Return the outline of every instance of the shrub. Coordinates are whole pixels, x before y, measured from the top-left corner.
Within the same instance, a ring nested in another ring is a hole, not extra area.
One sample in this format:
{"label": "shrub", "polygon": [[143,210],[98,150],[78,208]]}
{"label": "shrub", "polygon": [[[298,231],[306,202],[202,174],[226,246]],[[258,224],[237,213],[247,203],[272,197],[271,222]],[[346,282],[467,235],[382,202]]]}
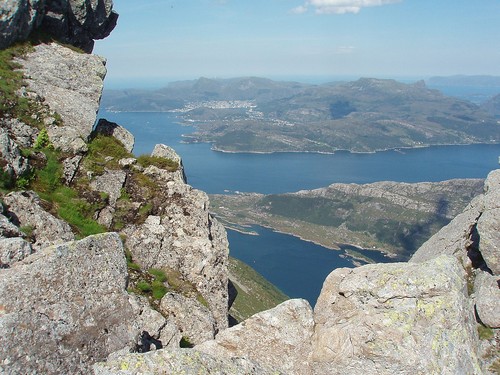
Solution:
{"label": "shrub", "polygon": [[40,130],[39,134],[36,139],[33,147],[38,150],[43,149],[49,147],[50,143],[50,140],[46,129],[45,128],[41,130]]}

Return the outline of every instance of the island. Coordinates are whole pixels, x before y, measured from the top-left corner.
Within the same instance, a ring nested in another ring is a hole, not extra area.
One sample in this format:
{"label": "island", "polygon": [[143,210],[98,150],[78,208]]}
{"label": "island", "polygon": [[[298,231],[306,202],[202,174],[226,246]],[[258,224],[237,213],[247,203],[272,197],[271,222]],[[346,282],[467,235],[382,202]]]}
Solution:
{"label": "island", "polygon": [[184,138],[186,142],[207,142],[212,144],[214,150],[229,152],[306,152],[333,153],[340,150],[355,152],[372,152],[390,149],[423,147],[435,145],[456,145],[500,142],[500,123],[490,105],[484,108],[477,104],[444,94],[437,90],[428,88],[423,80],[409,84],[387,79],[364,78],[350,82],[335,82],[319,85],[290,82],[279,82],[263,78],[248,77],[228,79],[202,79],[172,83],[160,90],[130,90],[106,91],[101,105],[109,111],[167,111],[176,113],[184,123],[194,125],[196,130]]}

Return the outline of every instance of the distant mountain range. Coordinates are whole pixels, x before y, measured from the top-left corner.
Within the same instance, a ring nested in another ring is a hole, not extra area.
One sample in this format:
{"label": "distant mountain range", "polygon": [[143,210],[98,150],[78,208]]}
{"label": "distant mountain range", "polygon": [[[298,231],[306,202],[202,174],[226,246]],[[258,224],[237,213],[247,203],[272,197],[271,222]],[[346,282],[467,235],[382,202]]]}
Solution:
{"label": "distant mountain range", "polygon": [[500,88],[500,76],[482,75],[455,75],[451,76],[435,76],[428,79],[426,81],[427,84],[433,86],[458,86],[465,87],[463,86],[476,87],[495,87]]}
{"label": "distant mountain range", "polygon": [[494,115],[500,115],[498,104],[488,102],[483,106],[442,94],[439,90],[429,89],[423,81],[407,84],[391,80],[364,78],[351,82],[337,82],[320,85],[314,85],[295,82],[278,82],[263,78],[246,77],[230,79],[201,79],[173,83],[162,89],[153,91],[139,90],[106,91],[101,104],[107,109],[118,111],[174,111],[190,123],[196,126],[196,131],[185,139],[189,142],[208,142],[213,144],[214,149],[231,152],[334,152],[340,150],[348,150],[354,152],[368,152],[396,148],[451,144],[500,143],[500,124]]}

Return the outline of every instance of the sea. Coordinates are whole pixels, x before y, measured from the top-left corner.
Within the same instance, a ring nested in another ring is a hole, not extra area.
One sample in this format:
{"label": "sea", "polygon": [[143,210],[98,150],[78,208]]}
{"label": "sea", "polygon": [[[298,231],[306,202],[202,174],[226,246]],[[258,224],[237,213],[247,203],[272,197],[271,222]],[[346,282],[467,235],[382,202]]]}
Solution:
{"label": "sea", "polygon": [[[110,112],[100,109],[99,116],[127,128],[135,137],[134,155],[150,154],[155,144],[162,143],[173,147],[182,158],[189,184],[210,194],[222,194],[242,192],[256,192],[266,194],[273,194],[325,187],[333,183],[369,183],[379,181],[415,182],[440,181],[457,178],[485,178],[490,171],[499,167],[500,144],[489,145],[439,146],[425,148],[392,150],[373,153],[358,153],[340,152],[333,154],[303,153],[276,153],[264,154],[215,152],[207,143],[185,143],[183,135],[191,133],[196,129],[184,124],[174,113],[128,112]],[[287,234],[279,233],[256,225],[252,229],[258,236],[228,230],[230,254],[248,264],[292,298],[305,298],[314,307],[325,277],[333,270],[340,267],[355,267],[360,261],[350,258],[345,251],[349,245],[340,250],[331,250]],[[356,248],[357,252],[367,255],[378,262],[391,262],[402,260],[386,257],[383,252]]]}

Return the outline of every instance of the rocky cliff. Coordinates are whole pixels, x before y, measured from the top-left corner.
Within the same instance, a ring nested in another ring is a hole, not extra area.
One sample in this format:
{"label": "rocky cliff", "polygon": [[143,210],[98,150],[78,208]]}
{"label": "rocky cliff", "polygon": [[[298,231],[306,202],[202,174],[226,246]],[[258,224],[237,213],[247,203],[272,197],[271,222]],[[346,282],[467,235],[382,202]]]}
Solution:
{"label": "rocky cliff", "polygon": [[2,72],[9,75],[9,85],[0,96],[2,208],[0,218],[0,372],[9,374],[26,373],[89,373],[92,363],[105,360],[112,352],[146,352],[152,349],[190,346],[215,337],[216,332],[227,328],[229,306],[227,269],[228,247],[225,231],[210,214],[207,195],[187,185],[180,157],[168,146],[158,145],[151,156],[134,157],[131,153],[134,142],[133,136],[121,126],[102,119],[94,127],[106,72],[105,60],[58,43],[40,43],[39,35],[74,45],[89,51],[93,40],[108,34],[116,20],[111,1],[31,1],[1,3],[1,47],[26,39],[30,41],[4,50]]}
{"label": "rocky cliff", "polygon": [[[496,213],[500,191],[500,170],[491,173],[485,182],[486,192],[474,200],[465,211],[423,245],[409,263],[374,264],[352,269],[336,269],[326,279],[314,311],[304,300],[290,300],[273,309],[257,314],[238,325],[221,332],[215,338],[196,346],[189,356],[199,367],[202,360],[204,372],[217,371],[221,368],[212,364],[215,359],[220,362],[242,359],[258,364],[259,368],[246,368],[245,373],[254,374],[268,373],[311,374],[493,374],[498,373],[500,364],[498,320],[499,302],[498,272],[495,267],[498,259],[498,217]],[[136,374],[155,371],[160,363],[167,363],[166,369],[178,368],[186,359],[187,353],[164,352],[144,355],[122,353],[106,362],[94,365],[94,371],[99,374]],[[227,368],[219,373],[232,373]]]}
{"label": "rocky cliff", "polygon": [[55,0],[5,0],[1,6],[0,21],[0,48],[4,48],[16,42],[26,40],[36,32],[39,36],[53,38],[78,47],[88,52],[92,51],[95,39],[102,39],[110,34],[117,22],[118,16],[113,10],[113,4],[111,0],[65,0],[61,1]]}
{"label": "rocky cliff", "polygon": [[[187,185],[180,157],[168,146],[158,145],[150,156],[132,156],[133,136],[120,126],[101,119],[94,128],[105,72],[104,60],[54,43],[26,45],[2,50],[0,67],[7,84],[0,87],[1,160],[0,265],[0,373],[89,374],[191,373],[302,374],[414,373],[477,374],[498,371],[498,212],[500,171],[491,173],[486,182],[486,193],[472,202],[457,218],[424,245],[409,263],[377,264],[351,269],[337,269],[327,278],[314,311],[305,300],[290,300],[228,329],[228,307],[233,298],[228,281],[228,245],[224,229],[210,213],[207,195]],[[84,37],[66,38],[59,36],[78,29],[73,22],[77,20],[90,39],[107,33],[114,18],[111,1],[53,1],[2,2],[0,24],[3,46],[26,38],[39,27],[50,35],[89,49]],[[52,20],[61,20],[56,32],[51,32]]]}

